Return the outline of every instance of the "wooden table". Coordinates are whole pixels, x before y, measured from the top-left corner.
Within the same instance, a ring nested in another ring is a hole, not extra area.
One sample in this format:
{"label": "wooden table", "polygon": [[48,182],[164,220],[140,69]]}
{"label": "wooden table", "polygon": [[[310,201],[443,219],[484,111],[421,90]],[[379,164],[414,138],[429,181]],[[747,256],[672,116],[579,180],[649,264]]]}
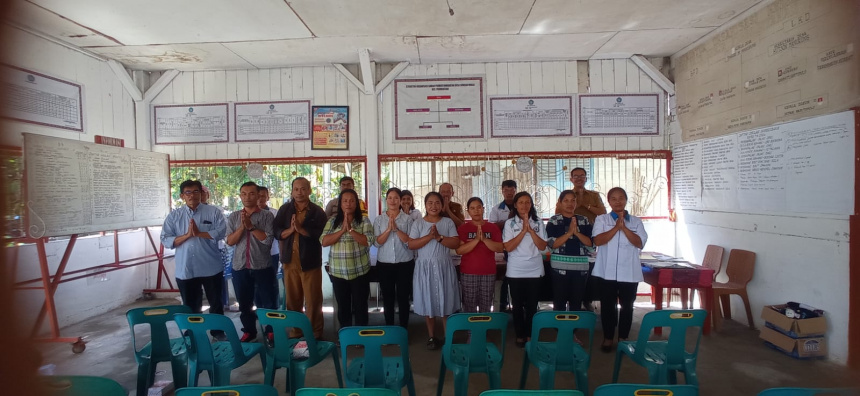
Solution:
{"label": "wooden table", "polygon": [[[713,304],[713,293],[712,284],[714,270],[698,265],[680,262],[671,263],[663,262],[653,263],[642,261],[644,281],[652,286],[652,295],[655,305],[655,310],[661,310],[663,302],[663,288],[695,289],[701,293],[704,307],[708,312],[702,332],[706,335],[710,333]],[[655,334],[661,334],[661,328],[655,328]]]}

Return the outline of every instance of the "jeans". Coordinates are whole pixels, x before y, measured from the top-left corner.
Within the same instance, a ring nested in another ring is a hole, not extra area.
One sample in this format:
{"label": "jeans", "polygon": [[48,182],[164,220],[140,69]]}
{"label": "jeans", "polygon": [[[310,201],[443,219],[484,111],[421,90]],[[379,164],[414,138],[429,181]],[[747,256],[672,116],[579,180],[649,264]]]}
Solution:
{"label": "jeans", "polygon": [[244,332],[254,335],[257,333],[256,321],[257,319],[254,310],[254,304],[255,296],[258,296],[259,300],[258,308],[277,309],[277,302],[276,268],[271,266],[263,269],[250,269],[234,270],[232,276],[233,285],[235,290],[237,300],[239,304],[240,318]]}

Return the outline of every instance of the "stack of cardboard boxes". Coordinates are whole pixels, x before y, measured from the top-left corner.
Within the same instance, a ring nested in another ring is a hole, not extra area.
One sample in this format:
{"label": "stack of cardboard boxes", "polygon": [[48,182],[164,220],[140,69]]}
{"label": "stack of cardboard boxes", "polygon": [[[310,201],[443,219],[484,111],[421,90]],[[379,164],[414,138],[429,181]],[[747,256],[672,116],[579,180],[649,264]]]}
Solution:
{"label": "stack of cardboard boxes", "polygon": [[800,319],[787,317],[785,313],[786,304],[765,306],[761,315],[767,325],[761,329],[760,338],[764,340],[765,344],[783,352],[788,355],[797,358],[810,358],[827,356],[827,345],[826,341],[827,323],[822,311],[807,306],[803,308],[822,313],[817,317]]}

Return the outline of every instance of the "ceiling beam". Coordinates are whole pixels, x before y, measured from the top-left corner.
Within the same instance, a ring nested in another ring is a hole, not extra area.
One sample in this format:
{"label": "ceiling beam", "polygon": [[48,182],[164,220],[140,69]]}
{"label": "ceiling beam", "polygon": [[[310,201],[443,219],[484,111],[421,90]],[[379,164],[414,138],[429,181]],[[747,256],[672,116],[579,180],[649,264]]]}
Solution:
{"label": "ceiling beam", "polygon": [[633,55],[630,59],[658,85],[671,96],[675,94],[675,87],[673,82],[672,82],[660,72],[657,68],[641,55]]}
{"label": "ceiling beam", "polygon": [[112,59],[107,61],[108,65],[125,88],[134,101],[143,101],[143,96],[140,90],[122,64]]}
{"label": "ceiling beam", "polygon": [[363,84],[364,93],[369,95],[374,93],[375,85],[375,74],[374,72],[375,68],[373,62],[370,61],[370,50],[366,48],[358,49],[359,62]]}
{"label": "ceiling beam", "polygon": [[148,89],[146,91],[143,98],[145,102],[150,103],[165,88],[177,77],[180,72],[177,70],[173,69],[167,71],[161,75],[157,81]]}
{"label": "ceiling beam", "polygon": [[375,87],[375,93],[378,94],[384,89],[401,73],[409,66],[409,61],[404,61],[395,66]]}
{"label": "ceiling beam", "polygon": [[341,64],[332,64],[335,68],[338,71],[351,83],[360,90],[364,90],[364,85],[348,70]]}

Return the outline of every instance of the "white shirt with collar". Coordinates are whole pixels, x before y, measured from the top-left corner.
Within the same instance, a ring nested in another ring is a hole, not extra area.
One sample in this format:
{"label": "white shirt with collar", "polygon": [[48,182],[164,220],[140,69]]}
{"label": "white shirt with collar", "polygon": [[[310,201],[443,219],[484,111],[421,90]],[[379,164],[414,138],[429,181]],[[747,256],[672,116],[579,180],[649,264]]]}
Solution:
{"label": "white shirt with collar", "polygon": [[[633,245],[622,231],[618,231],[607,244],[598,247],[596,260],[592,275],[603,279],[624,282],[640,282],[644,280],[640,260],[640,249]],[[593,238],[614,228],[616,221],[610,212],[596,217],[592,233]],[[625,221],[625,226],[641,238],[643,248],[648,237],[640,218],[630,215]]]}
{"label": "white shirt with collar", "polygon": [[499,205],[496,205],[492,207],[488,217],[488,221],[492,223],[497,223],[503,221],[507,221],[510,215],[510,210],[503,200]]}
{"label": "white shirt with collar", "polygon": [[[512,278],[537,278],[544,276],[543,257],[543,251],[539,250],[534,243],[530,235],[525,235],[517,247],[508,253],[506,276]],[[518,216],[506,220],[503,232],[503,242],[507,242],[515,238],[523,230],[523,220]],[[540,238],[546,240],[547,236],[545,226],[543,222],[538,220],[529,219],[530,224]]]}

